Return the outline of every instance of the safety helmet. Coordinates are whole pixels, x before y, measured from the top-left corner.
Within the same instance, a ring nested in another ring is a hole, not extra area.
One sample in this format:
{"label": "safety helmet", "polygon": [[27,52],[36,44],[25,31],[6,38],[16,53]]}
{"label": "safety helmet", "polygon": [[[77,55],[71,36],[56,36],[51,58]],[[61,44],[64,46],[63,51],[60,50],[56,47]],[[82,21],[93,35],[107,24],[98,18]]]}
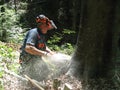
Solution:
{"label": "safety helmet", "polygon": [[52,25],[53,28],[57,29],[57,28],[54,22],[52,21],[54,20],[51,20],[44,15],[42,14],[36,17],[36,23],[40,23],[45,24],[49,26]]}

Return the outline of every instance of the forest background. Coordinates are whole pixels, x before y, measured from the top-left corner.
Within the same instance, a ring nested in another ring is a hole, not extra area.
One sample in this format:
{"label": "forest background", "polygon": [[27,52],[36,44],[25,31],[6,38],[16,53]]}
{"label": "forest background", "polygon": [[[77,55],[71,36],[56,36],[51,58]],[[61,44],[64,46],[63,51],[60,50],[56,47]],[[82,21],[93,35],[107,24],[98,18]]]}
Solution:
{"label": "forest background", "polygon": [[[13,64],[13,62],[17,63],[16,56],[16,51],[19,50],[19,49],[23,42],[24,37],[27,31],[31,29],[32,28],[36,27],[35,19],[37,15],[42,14],[46,15],[48,17],[54,21],[58,28],[57,30],[52,30],[48,32],[47,37],[48,42],[47,40],[48,45],[52,50],[61,52],[69,55],[73,54],[76,47],[76,43],[79,37],[77,36],[81,34],[79,33],[84,33],[81,28],[82,24],[81,23],[84,18],[88,18],[91,17],[90,14],[87,16],[88,13],[85,13],[84,10],[88,11],[84,8],[85,4],[85,2],[87,2],[91,5],[93,4],[87,0],[84,1],[82,0],[36,0],[0,0],[0,63],[1,61],[0,70],[0,78],[2,78],[4,74],[3,68],[4,64],[8,67],[8,69],[17,73],[17,72],[16,68],[20,66],[17,64]],[[116,53],[114,58],[111,58],[116,61],[114,62],[116,65],[114,71],[115,72],[114,77],[113,79],[118,86],[119,88],[120,82],[120,69],[119,65],[120,61],[119,57],[120,55],[119,49],[120,43],[119,30],[117,28],[115,40],[116,39],[115,45],[118,47],[115,47],[116,51],[115,50]],[[3,87],[2,84],[2,79],[0,79],[1,83],[1,88]],[[96,11],[93,11],[98,9],[89,9],[94,12]],[[119,7],[118,8],[116,5],[116,13],[117,11]],[[119,1],[115,0],[118,2],[117,5],[119,6]],[[119,18],[116,14],[117,20],[119,19]],[[88,22],[82,22],[85,24]],[[96,14],[94,13],[93,13],[94,16]],[[100,0],[101,2],[104,0]],[[106,0],[106,2],[110,2],[108,1]],[[97,32],[98,31],[94,32],[97,33]],[[92,22],[91,25],[93,24]]]}

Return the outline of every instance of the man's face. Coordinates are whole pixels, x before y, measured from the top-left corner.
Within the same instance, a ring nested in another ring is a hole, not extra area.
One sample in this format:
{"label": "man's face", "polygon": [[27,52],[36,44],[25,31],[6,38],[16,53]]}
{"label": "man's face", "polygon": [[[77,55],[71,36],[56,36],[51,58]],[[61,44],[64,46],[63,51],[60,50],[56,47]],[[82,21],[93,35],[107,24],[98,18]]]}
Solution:
{"label": "man's face", "polygon": [[53,29],[52,25],[49,25],[43,24],[38,27],[40,28],[42,33],[45,34],[48,32],[46,31]]}

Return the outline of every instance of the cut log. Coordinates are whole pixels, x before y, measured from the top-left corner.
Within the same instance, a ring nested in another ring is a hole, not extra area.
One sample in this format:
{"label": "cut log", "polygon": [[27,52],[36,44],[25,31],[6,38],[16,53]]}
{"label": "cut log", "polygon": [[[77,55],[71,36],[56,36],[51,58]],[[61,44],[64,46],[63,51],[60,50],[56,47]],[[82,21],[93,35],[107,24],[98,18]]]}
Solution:
{"label": "cut log", "polygon": [[37,85],[36,80],[32,79],[26,75],[24,75],[25,77],[26,78],[35,86],[40,90],[46,90],[38,84]]}

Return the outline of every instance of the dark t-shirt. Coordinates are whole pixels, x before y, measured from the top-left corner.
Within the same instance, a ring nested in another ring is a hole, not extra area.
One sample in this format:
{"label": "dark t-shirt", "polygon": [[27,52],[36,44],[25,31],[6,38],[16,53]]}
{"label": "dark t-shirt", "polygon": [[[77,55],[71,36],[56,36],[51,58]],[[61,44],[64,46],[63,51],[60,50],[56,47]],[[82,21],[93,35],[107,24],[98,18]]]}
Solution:
{"label": "dark t-shirt", "polygon": [[42,34],[40,30],[38,28],[34,28],[34,29],[29,30],[26,35],[24,41],[23,46],[21,48],[22,51],[20,57],[22,57],[22,59],[25,58],[29,58],[27,57],[33,58],[31,57],[36,57],[36,55],[32,55],[26,52],[25,49],[26,45],[28,44],[36,47],[37,49],[45,51],[46,49],[46,45],[45,34]]}

